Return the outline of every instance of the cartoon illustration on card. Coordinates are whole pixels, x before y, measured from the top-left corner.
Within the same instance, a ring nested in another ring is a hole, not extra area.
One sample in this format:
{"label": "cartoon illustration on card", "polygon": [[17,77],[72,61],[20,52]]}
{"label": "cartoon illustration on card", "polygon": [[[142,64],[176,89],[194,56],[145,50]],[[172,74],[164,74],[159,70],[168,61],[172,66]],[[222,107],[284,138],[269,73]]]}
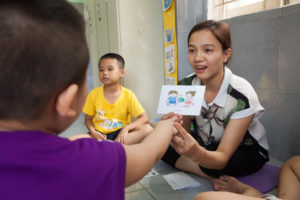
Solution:
{"label": "cartoon illustration on card", "polygon": [[183,115],[197,116],[201,114],[200,113],[204,96],[205,88],[205,86],[173,86],[163,85],[161,91],[160,98],[158,106],[158,114],[166,114],[170,112],[174,112]]}
{"label": "cartoon illustration on card", "polygon": [[194,105],[193,100],[194,95],[195,97],[196,91],[188,91],[185,93],[185,97],[184,104],[185,102],[185,107],[193,106]]}
{"label": "cartoon illustration on card", "polygon": [[173,105],[175,106],[177,102],[177,100],[178,92],[176,90],[172,90],[168,92],[168,96],[167,101],[166,100],[168,107],[169,105]]}

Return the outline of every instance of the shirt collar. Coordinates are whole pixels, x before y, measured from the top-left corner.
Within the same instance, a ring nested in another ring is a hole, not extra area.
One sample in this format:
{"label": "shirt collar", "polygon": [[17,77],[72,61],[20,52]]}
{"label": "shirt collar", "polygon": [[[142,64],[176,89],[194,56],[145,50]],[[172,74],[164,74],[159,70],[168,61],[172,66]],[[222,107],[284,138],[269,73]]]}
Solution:
{"label": "shirt collar", "polygon": [[[211,105],[215,104],[220,107],[224,107],[225,106],[227,93],[228,87],[229,86],[232,74],[231,70],[229,68],[225,67],[224,77],[222,83],[222,84],[218,93],[216,97],[211,103],[207,105],[204,98],[203,105],[203,107],[207,109],[208,106],[213,106]],[[193,85],[201,85],[201,81],[197,76],[193,79],[192,84]]]}

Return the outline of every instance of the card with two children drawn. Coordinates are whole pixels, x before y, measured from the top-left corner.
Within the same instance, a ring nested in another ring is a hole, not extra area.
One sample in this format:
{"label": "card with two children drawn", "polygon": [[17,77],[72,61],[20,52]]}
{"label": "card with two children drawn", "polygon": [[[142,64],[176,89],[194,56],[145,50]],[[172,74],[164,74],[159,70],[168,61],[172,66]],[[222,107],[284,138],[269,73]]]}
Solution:
{"label": "card with two children drawn", "polygon": [[183,115],[195,116],[199,116],[204,98],[205,86],[179,86],[163,85],[161,89],[161,92],[158,107],[158,114],[166,114],[170,112],[174,112]]}

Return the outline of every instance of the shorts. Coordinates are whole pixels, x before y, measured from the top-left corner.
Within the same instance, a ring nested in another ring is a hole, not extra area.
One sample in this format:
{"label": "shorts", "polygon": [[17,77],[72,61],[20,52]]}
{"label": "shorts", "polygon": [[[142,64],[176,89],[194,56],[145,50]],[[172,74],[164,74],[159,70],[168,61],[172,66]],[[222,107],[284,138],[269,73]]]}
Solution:
{"label": "shorts", "polygon": [[[236,176],[243,176],[251,174],[259,170],[269,159],[268,155],[268,151],[261,147],[253,137],[248,133],[247,133],[242,143],[234,153],[224,168],[220,170],[206,168],[200,165],[199,164],[199,168],[207,175],[216,178],[218,178],[223,175]],[[162,160],[174,167],[177,160],[180,156],[170,145],[166,152],[162,158]],[[213,144],[205,146],[202,141],[199,137],[195,137],[194,133],[192,135],[198,142],[202,146],[208,150],[213,151],[217,150],[218,144]]]}

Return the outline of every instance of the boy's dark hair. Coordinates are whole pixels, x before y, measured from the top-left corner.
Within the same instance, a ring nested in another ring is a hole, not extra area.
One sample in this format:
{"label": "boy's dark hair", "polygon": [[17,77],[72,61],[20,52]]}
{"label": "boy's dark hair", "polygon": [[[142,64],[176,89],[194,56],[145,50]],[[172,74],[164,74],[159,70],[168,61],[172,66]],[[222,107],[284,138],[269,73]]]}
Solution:
{"label": "boy's dark hair", "polygon": [[0,120],[17,120],[24,121],[38,118],[53,97],[54,97],[65,88],[72,83],[81,85],[85,79],[86,70],[88,65],[89,58],[85,33],[85,25],[82,17],[72,5],[64,0],[0,0],[0,47],[1,51],[0,56]]}
{"label": "boy's dark hair", "polygon": [[109,58],[114,59],[115,59],[122,65],[118,66],[121,68],[119,69],[124,69],[125,65],[125,61],[123,57],[121,55],[114,53],[106,53],[108,54],[104,54],[99,60],[98,67],[100,63],[103,59]]}

